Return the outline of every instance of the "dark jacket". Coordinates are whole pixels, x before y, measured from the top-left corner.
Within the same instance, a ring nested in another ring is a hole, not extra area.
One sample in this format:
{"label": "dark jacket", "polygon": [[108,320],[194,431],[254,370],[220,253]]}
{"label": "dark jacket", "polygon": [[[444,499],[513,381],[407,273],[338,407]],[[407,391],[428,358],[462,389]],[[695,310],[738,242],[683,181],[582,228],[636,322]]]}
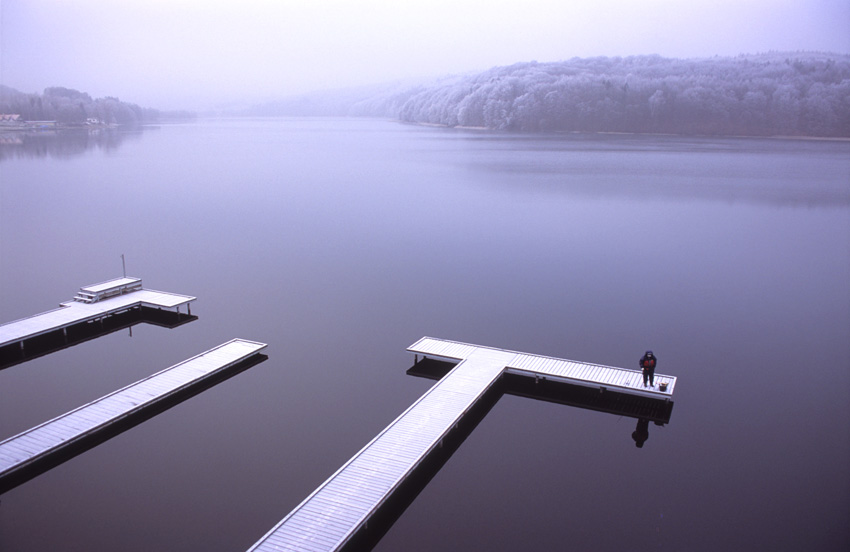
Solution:
{"label": "dark jacket", "polygon": [[657,359],[654,355],[650,353],[645,353],[639,362],[641,369],[648,372],[654,372],[655,368],[657,364]]}

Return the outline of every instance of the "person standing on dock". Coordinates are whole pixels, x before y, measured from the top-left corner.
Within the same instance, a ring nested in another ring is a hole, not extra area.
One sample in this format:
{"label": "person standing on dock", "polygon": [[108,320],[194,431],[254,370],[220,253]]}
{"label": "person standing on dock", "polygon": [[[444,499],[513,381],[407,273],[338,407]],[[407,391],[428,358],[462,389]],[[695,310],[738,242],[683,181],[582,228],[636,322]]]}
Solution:
{"label": "person standing on dock", "polygon": [[654,373],[657,362],[656,358],[651,350],[647,350],[643,357],[640,360],[640,366],[642,370],[644,388],[647,384],[648,380],[651,388],[654,386]]}

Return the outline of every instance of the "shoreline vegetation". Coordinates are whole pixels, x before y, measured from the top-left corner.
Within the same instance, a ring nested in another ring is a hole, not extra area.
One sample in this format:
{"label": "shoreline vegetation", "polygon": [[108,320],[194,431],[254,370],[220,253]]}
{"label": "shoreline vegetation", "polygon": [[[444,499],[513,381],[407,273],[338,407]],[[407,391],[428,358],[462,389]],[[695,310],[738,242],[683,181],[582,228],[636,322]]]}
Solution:
{"label": "shoreline vegetation", "polygon": [[[761,54],[694,59],[678,59],[648,56],[579,58],[550,63],[525,62],[474,73],[432,79],[313,92],[253,106],[242,111],[219,112],[216,116],[349,116],[386,118],[403,123],[471,130],[558,133],[630,134],[685,136],[762,137],[793,139],[850,139],[850,55],[812,52],[772,52]],[[86,93],[63,87],[49,87],[41,94],[24,93],[0,84],[0,131],[91,130],[195,119],[196,113],[188,111],[158,111],[109,97],[94,99]]]}
{"label": "shoreline vegetation", "polygon": [[[658,132],[635,132],[613,131],[594,131],[556,130],[543,133],[541,134],[568,135],[603,135],[677,137],[689,136],[696,137],[709,137],[713,136],[732,139],[737,138],[762,138],[776,140],[801,140],[846,142],[850,141],[850,136],[827,136],[805,135],[715,135],[664,133]],[[458,125],[452,126],[445,124],[417,122],[393,121],[418,126],[461,130],[485,132],[507,132],[503,130],[490,129],[482,126],[468,126]]]}
{"label": "shoreline vegetation", "polygon": [[0,131],[30,131],[96,129],[116,128],[120,126],[133,126],[170,120],[182,120],[195,118],[195,113],[187,111],[161,111],[156,109],[146,108],[111,97],[94,99],[87,93],[64,87],[47,87],[42,94],[25,93],[4,85],[0,85]]}
{"label": "shoreline vegetation", "polygon": [[566,132],[768,137],[850,138],[850,55],[812,52],[773,52],[761,54],[695,59],[676,59],[651,56],[579,58],[550,63],[524,62],[475,73],[441,78],[430,81],[317,92],[255,106],[244,114],[256,116],[364,116],[385,117],[405,122],[448,127],[527,132]]}

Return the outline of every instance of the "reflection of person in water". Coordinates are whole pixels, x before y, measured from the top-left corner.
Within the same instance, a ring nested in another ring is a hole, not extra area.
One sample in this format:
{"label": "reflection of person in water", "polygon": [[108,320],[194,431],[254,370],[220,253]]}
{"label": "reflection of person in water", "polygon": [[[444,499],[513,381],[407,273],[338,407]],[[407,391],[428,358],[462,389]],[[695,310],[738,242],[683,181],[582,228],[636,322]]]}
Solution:
{"label": "reflection of person in water", "polygon": [[633,438],[638,448],[642,448],[643,444],[649,437],[648,428],[649,420],[647,419],[640,418],[637,423],[636,429],[632,434],[632,438]]}

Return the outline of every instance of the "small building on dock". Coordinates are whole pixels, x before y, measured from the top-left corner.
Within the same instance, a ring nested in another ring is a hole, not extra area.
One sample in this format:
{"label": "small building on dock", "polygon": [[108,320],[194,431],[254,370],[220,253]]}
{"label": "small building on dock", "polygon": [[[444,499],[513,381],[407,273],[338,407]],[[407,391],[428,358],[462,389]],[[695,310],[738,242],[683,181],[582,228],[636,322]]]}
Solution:
{"label": "small building on dock", "polygon": [[134,309],[149,309],[174,311],[179,317],[181,308],[185,307],[186,314],[191,315],[191,303],[195,301],[196,297],[146,289],[142,288],[142,279],[123,277],[80,288],[76,296],[71,300],[60,304],[59,308],[8,323],[0,324],[0,359],[10,356],[13,348],[25,352],[29,345],[52,338],[67,339],[69,332],[73,332],[81,325],[99,324],[102,326],[107,319]]}

